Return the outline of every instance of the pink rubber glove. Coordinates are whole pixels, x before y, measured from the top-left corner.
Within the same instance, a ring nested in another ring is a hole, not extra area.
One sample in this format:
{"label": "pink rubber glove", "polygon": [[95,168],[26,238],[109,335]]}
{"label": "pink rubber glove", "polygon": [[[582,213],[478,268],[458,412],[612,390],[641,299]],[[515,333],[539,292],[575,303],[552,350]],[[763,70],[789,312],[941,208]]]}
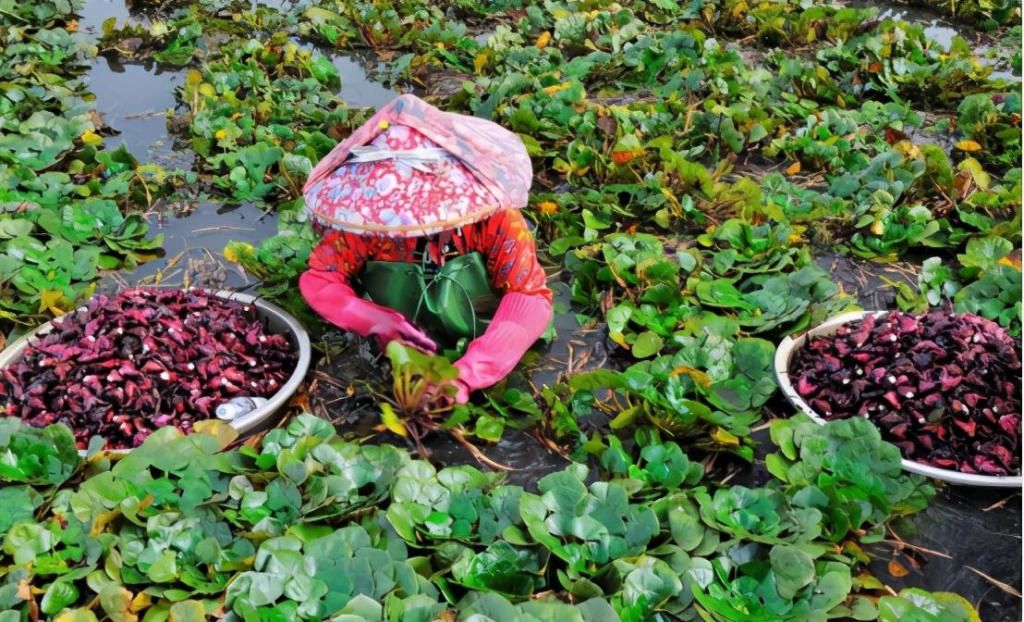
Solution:
{"label": "pink rubber glove", "polygon": [[456,401],[463,404],[468,400],[470,392],[492,386],[507,376],[514,368],[525,353],[544,332],[549,324],[553,311],[551,303],[545,297],[527,295],[511,291],[503,297],[492,320],[485,333],[470,343],[464,356],[454,364],[459,371],[459,378],[454,382],[457,388]]}
{"label": "pink rubber glove", "polygon": [[324,271],[308,270],[300,276],[299,289],[310,306],[326,320],[342,329],[357,333],[365,337],[375,336],[383,349],[391,341],[395,340],[429,353],[436,352],[436,344],[421,331],[407,321],[402,314],[358,297],[352,288],[335,273]]}

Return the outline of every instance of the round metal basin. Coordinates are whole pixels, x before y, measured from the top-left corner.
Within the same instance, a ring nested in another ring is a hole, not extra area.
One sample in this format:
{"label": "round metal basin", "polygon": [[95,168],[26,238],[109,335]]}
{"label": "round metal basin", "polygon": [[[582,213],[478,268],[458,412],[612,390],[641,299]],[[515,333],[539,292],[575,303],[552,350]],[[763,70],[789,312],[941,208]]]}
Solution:
{"label": "round metal basin", "polygon": [[[279,307],[249,294],[227,291],[213,292],[217,296],[244,304],[253,304],[260,319],[266,322],[269,332],[286,335],[298,355],[297,365],[291,376],[274,395],[270,397],[265,405],[230,422],[233,427],[243,436],[268,428],[277,420],[277,416],[301,384],[309,367],[311,356],[311,347],[308,334],[295,318]],[[20,338],[0,353],[0,368],[6,367],[19,359],[30,340],[37,336],[45,335],[53,329],[52,321],[38,327],[30,333]],[[110,450],[113,453],[124,453],[128,450]]]}

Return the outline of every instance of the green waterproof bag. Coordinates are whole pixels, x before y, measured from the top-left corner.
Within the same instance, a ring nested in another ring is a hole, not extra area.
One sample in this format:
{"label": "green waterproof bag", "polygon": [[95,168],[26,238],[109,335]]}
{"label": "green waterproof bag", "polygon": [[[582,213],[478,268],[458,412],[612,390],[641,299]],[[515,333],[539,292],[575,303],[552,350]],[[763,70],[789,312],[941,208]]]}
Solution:
{"label": "green waterproof bag", "polygon": [[484,332],[497,308],[499,298],[492,288],[481,253],[473,252],[450,259],[432,275],[427,275],[423,265],[405,262],[368,261],[360,277],[363,293],[373,302],[402,313],[409,321],[425,330],[430,336],[443,342],[453,343],[462,338],[473,339]]}

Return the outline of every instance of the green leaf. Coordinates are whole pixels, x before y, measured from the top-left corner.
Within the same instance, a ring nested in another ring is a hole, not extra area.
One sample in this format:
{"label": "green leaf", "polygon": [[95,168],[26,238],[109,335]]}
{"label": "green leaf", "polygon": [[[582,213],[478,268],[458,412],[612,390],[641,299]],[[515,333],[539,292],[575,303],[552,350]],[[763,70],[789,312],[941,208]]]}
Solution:
{"label": "green leaf", "polygon": [[793,599],[798,591],[812,582],[815,577],[814,559],[800,547],[788,545],[775,545],[770,552],[771,565],[776,579],[776,585],[779,595],[787,599]]}
{"label": "green leaf", "polygon": [[656,354],[661,350],[664,345],[663,339],[658,335],[650,330],[639,334],[633,344],[631,349],[633,356],[640,359],[647,358]]}
{"label": "green leaf", "polygon": [[67,480],[76,470],[80,462],[77,447],[71,431],[65,426],[56,424],[39,429],[23,423],[19,418],[0,418],[0,481],[17,482],[35,484],[60,484]]}
{"label": "green leaf", "polygon": [[968,241],[965,253],[957,255],[958,260],[966,268],[973,268],[983,272],[993,268],[999,260],[1013,251],[1013,244],[1006,239],[995,236],[980,238],[973,238]]}
{"label": "green leaf", "polygon": [[478,417],[474,430],[475,435],[484,440],[494,443],[500,441],[504,430],[505,420],[501,417],[486,415],[482,415]]}
{"label": "green leaf", "polygon": [[58,613],[76,602],[79,597],[79,592],[74,583],[67,581],[62,581],[58,580],[50,584],[47,588],[40,605],[40,610],[44,613],[50,615]]}
{"label": "green leaf", "polygon": [[175,603],[170,608],[168,622],[204,622],[206,619],[206,610],[204,606],[201,602],[193,600],[187,600]]}

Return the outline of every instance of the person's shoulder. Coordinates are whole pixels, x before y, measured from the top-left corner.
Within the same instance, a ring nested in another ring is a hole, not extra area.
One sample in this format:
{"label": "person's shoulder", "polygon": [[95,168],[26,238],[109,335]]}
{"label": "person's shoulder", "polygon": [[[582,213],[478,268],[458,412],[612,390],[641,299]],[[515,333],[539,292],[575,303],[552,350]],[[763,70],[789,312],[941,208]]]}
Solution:
{"label": "person's shoulder", "polygon": [[508,209],[495,213],[480,223],[489,229],[499,228],[516,229],[523,228],[527,228],[527,220],[520,210],[516,209]]}

